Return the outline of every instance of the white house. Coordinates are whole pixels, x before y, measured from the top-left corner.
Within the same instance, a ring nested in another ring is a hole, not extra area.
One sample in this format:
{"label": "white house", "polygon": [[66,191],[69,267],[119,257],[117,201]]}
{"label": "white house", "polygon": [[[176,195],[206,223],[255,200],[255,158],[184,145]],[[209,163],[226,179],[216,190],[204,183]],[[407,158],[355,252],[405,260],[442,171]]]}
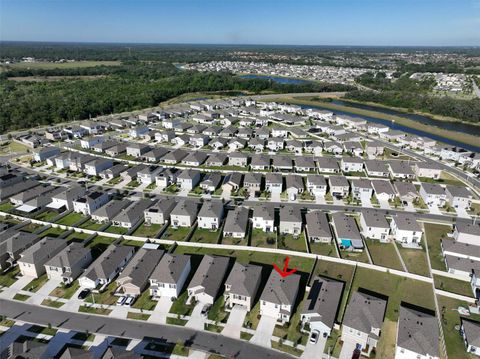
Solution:
{"label": "white house", "polygon": [[261,279],[262,267],[257,265],[249,264],[244,265],[238,262],[236,262],[233,267],[225,282],[225,288],[224,295],[226,308],[230,309],[236,306],[244,307],[248,312],[252,309],[252,305],[260,285]]}
{"label": "white house", "polygon": [[73,210],[76,212],[81,213],[85,215],[90,215],[96,210],[108,202],[110,197],[108,193],[104,192],[94,191],[82,197],[73,200]]}
{"label": "white house", "polygon": [[364,236],[368,238],[381,240],[379,241],[383,242],[387,242],[390,231],[390,226],[384,215],[376,211],[372,210],[362,210],[360,217],[360,223],[362,227],[362,231]]}
{"label": "white house", "polygon": [[252,226],[256,229],[260,229],[265,232],[273,232],[275,228],[274,221],[274,208],[267,204],[260,204],[255,206],[253,211],[252,222]]}
{"label": "white house", "polygon": [[423,199],[427,206],[432,206],[443,207],[446,202],[446,194],[444,188],[438,184],[428,183],[421,183],[419,194]]}
{"label": "white house", "polygon": [[162,258],[153,271],[149,278],[150,284],[150,293],[153,300],[158,300],[162,297],[165,297],[175,299],[179,297],[191,270],[191,263],[190,256],[182,254],[174,254],[166,253]]}
{"label": "white house", "polygon": [[451,185],[447,185],[445,189],[446,199],[452,207],[465,210],[470,208],[473,196],[470,190],[466,187]]}
{"label": "white house", "polygon": [[410,245],[419,246],[423,233],[422,229],[416,220],[414,215],[406,213],[398,213],[392,217],[390,224],[391,232],[395,240],[403,245]]}
{"label": "white house", "polygon": [[223,218],[224,212],[223,203],[219,201],[205,201],[202,206],[198,214],[198,227],[204,229],[215,231],[220,227]]}

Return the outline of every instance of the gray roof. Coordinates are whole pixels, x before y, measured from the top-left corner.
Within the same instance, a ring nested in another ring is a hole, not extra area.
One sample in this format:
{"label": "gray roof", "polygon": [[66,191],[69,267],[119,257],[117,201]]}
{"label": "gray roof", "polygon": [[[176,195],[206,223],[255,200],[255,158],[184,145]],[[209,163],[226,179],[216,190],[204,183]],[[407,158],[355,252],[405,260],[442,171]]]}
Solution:
{"label": "gray roof", "polygon": [[407,162],[395,160],[396,161],[389,161],[388,164],[389,164],[391,169],[394,173],[401,174],[414,175],[414,173],[411,167],[411,164]]}
{"label": "gray roof", "polygon": [[206,174],[204,178],[200,184],[201,186],[205,185],[206,186],[212,186],[216,188],[220,185],[222,181],[222,177],[220,173],[214,172],[212,173],[210,173]]}
{"label": "gray roof", "polygon": [[144,215],[144,211],[154,203],[148,199],[141,199],[130,204],[127,208],[123,208],[114,218],[114,221],[121,222],[135,223],[142,219]]}
{"label": "gray roof", "polygon": [[226,175],[224,179],[224,184],[227,184],[230,183],[240,187],[243,179],[243,174],[239,172],[234,172]]}
{"label": "gray roof", "polygon": [[183,201],[179,201],[172,211],[171,215],[185,216],[189,216],[192,218],[197,216],[198,211],[198,207],[196,202],[192,200],[181,200]]}
{"label": "gray roof", "polygon": [[249,217],[249,210],[245,207],[237,207],[233,210],[229,210],[225,222],[224,228],[224,232],[239,233],[246,233],[248,225]]}
{"label": "gray roof", "polygon": [[438,357],[439,355],[439,333],[438,322],[435,316],[430,314],[402,306],[400,306],[399,320],[398,325],[397,345],[402,348],[406,349],[418,354],[427,356]]}
{"label": "gray roof", "polygon": [[131,204],[131,202],[127,200],[114,200],[109,202],[92,213],[92,216],[95,216],[104,217],[108,219],[113,219],[113,217],[117,215],[121,210],[125,208]]}
{"label": "gray roof", "polygon": [[51,259],[45,263],[46,266],[59,267],[63,268],[68,267],[73,268],[78,261],[82,261],[84,256],[91,252],[91,249],[83,246],[83,244],[74,242],[65,248]]}
{"label": "gray roof", "polygon": [[150,279],[163,283],[177,283],[185,268],[190,261],[190,256],[182,254],[174,254],[166,253],[161,259],[159,263],[157,264],[150,277]]}
{"label": "gray roof", "polygon": [[251,156],[251,161],[250,165],[253,166],[270,166],[270,157],[266,155],[262,154],[255,154]]}
{"label": "gray roof", "polygon": [[149,158],[159,159],[161,158],[168,153],[168,150],[166,148],[156,147],[151,150],[143,155],[144,157]]}
{"label": "gray roof", "polygon": [[364,165],[367,170],[368,171],[373,172],[377,172],[388,173],[389,171],[387,165],[387,163],[382,161],[376,160],[364,160]]}
{"label": "gray roof", "polygon": [[306,217],[306,223],[309,237],[332,238],[332,234],[326,213],[319,211],[314,211],[306,214],[305,219]]}
{"label": "gray roof", "polygon": [[260,185],[262,181],[263,176],[261,173],[253,172],[248,172],[250,173],[246,173],[244,177],[244,184],[251,184]]}
{"label": "gray roof", "polygon": [[301,212],[299,208],[300,207],[292,206],[285,206],[280,208],[280,221],[283,222],[293,222],[298,223],[298,222],[302,223],[302,219]]}
{"label": "gray roof", "polygon": [[480,347],[480,323],[475,321],[468,320],[463,318],[461,318],[462,326],[463,326],[464,334],[468,343],[469,344],[476,347]]}
{"label": "gray roof", "polygon": [[337,212],[332,214],[332,218],[338,237],[342,239],[359,240],[363,240],[360,233],[356,222],[354,218],[350,216],[346,216],[343,212]]}
{"label": "gray roof", "polygon": [[459,242],[449,239],[442,239],[441,244],[444,252],[446,251],[462,255],[480,258],[480,246],[467,243]]}
{"label": "gray roof", "polygon": [[411,196],[418,197],[418,192],[415,186],[413,183],[401,181],[394,181],[394,186],[400,196],[400,197],[407,196]]}
{"label": "gray roof", "polygon": [[33,264],[38,264],[42,265],[56,255],[60,251],[67,246],[67,242],[63,239],[46,237],[32,245],[27,249],[21,253],[21,257],[20,261],[23,262]]}
{"label": "gray roof", "polygon": [[50,186],[43,186],[43,185],[27,189],[11,197],[11,199],[19,200],[20,201],[24,202],[28,201],[33,198],[37,197],[43,194],[50,192],[53,188]]}
{"label": "gray roof", "polygon": [[292,168],[293,166],[293,162],[291,157],[285,156],[274,156],[273,159],[273,166],[276,167],[285,167]]}
{"label": "gray roof", "polygon": [[210,166],[215,165],[216,165],[219,163],[224,164],[227,158],[227,155],[223,153],[214,153],[210,155],[209,156],[206,161],[206,165]]}
{"label": "gray roof", "polygon": [[467,187],[451,185],[447,185],[446,188],[446,189],[453,197],[468,198],[473,198],[473,196],[469,189]]}
{"label": "gray roof", "polygon": [[373,187],[376,194],[380,194],[385,193],[389,195],[395,195],[395,190],[394,190],[392,185],[391,185],[390,181],[384,180],[372,180],[371,183]]}
{"label": "gray roof", "polygon": [[332,328],[334,324],[338,308],[340,303],[344,285],[344,282],[322,277],[316,277],[306,298],[301,313],[304,314],[316,314],[318,315],[311,318],[309,322],[321,321],[329,327]]}
{"label": "gray roof", "polygon": [[326,180],[324,176],[320,175],[307,175],[307,179],[308,183],[310,183],[316,186],[327,186]]}
{"label": "gray roof", "polygon": [[135,254],[126,266],[116,281],[122,285],[129,283],[134,285],[141,289],[144,287],[154,269],[161,259],[165,251],[160,250],[140,248]]}
{"label": "gray roof", "polygon": [[189,288],[200,286],[204,288],[204,292],[216,299],[228,270],[230,258],[228,257],[205,255],[204,256],[193,277],[189,285]]}
{"label": "gray roof", "polygon": [[459,233],[468,234],[473,235],[480,236],[480,223],[478,220],[475,225],[473,223],[469,221],[465,221],[457,220],[456,224],[455,222],[455,227]]}
{"label": "gray roof", "polygon": [[421,186],[426,193],[429,194],[440,195],[444,195],[445,193],[445,191],[443,187],[438,184],[432,183],[421,183]]}
{"label": "gray roof", "polygon": [[130,246],[117,246],[111,243],[107,248],[90,266],[85,272],[84,276],[94,281],[98,279],[107,278],[117,269],[119,265],[130,253],[134,251],[134,248]]}
{"label": "gray roof", "polygon": [[199,217],[220,218],[221,220],[223,213],[224,209],[223,208],[223,203],[219,201],[205,201],[202,206],[198,214],[198,218]]}
{"label": "gray roof", "polygon": [[414,215],[406,213],[397,213],[393,218],[397,227],[401,230],[419,231],[423,231],[422,230],[419,224],[418,224]]}
{"label": "gray roof", "polygon": [[375,210],[373,210],[363,209],[361,213],[367,226],[369,227],[382,228],[390,228],[390,226],[384,215]]}
{"label": "gray roof", "polygon": [[225,284],[231,286],[230,293],[232,293],[244,296],[250,297],[254,299],[259,284],[261,279],[262,267],[257,265],[249,264],[244,265],[238,262],[236,262],[233,267],[232,270],[226,280]]}
{"label": "gray roof", "polygon": [[182,171],[181,171],[177,178],[180,179],[192,179],[196,177],[196,176],[200,174],[201,176],[201,172],[197,170],[191,169],[186,169]]}
{"label": "gray roof", "polygon": [[265,220],[274,220],[275,217],[274,212],[274,206],[266,203],[264,204],[256,204],[253,210],[253,216],[262,218]]}
{"label": "gray roof", "polygon": [[448,268],[466,272],[471,273],[471,272],[480,273],[480,262],[475,260],[468,259],[463,257],[459,257],[452,255],[447,254],[446,256],[445,254],[445,260]]}
{"label": "gray roof", "polygon": [[[26,340],[21,342],[19,341],[14,341],[6,348],[8,353],[7,359],[36,359],[41,358],[47,349],[48,343],[41,342],[32,340]],[[2,359],[4,353],[2,351]]]}
{"label": "gray roof", "polygon": [[349,187],[349,184],[347,178],[344,176],[329,176],[328,179],[330,186],[337,187]]}
{"label": "gray roof", "polygon": [[78,198],[82,196],[86,193],[86,189],[83,187],[74,185],[74,186],[69,187],[65,188],[60,192],[52,196],[52,198],[65,200],[70,201],[76,198]]}
{"label": "gray roof", "polygon": [[351,181],[352,187],[360,188],[364,188],[371,189],[372,187],[372,183],[370,180],[366,179],[361,179],[352,179]]}
{"label": "gray roof", "polygon": [[311,157],[295,157],[294,161],[296,167],[307,168],[314,168],[316,167],[314,159]]}
{"label": "gray roof", "polygon": [[182,159],[182,162],[186,163],[187,162],[197,162],[200,164],[202,164],[206,160],[208,156],[205,152],[199,151],[196,151],[189,153],[186,157]]}
{"label": "gray roof", "polygon": [[282,174],[278,173],[267,173],[265,177],[266,179],[266,183],[278,183],[283,184],[283,178]]}
{"label": "gray roof", "polygon": [[40,184],[37,180],[26,179],[12,186],[8,186],[1,188],[0,189],[0,200],[2,200],[11,196],[39,185]]}
{"label": "gray roof", "polygon": [[281,305],[281,304],[288,305],[292,305],[295,303],[299,288],[301,276],[298,274],[292,274],[286,277],[282,277],[275,271],[277,270],[272,270],[263,291],[261,295],[260,300]]}
{"label": "gray roof", "polygon": [[353,293],[345,312],[343,324],[364,333],[370,333],[373,328],[380,328],[382,327],[387,301],[374,295],[358,292]]}
{"label": "gray roof", "polygon": [[86,350],[73,347],[66,347],[62,354],[58,359],[94,359],[94,354],[92,351],[88,351]]}
{"label": "gray roof", "polygon": [[164,217],[164,218],[168,218],[170,214],[174,208],[177,204],[173,197],[163,197],[153,205],[146,209],[145,212],[154,213],[162,213]]}
{"label": "gray roof", "polygon": [[36,242],[40,240],[39,236],[31,233],[18,231],[12,228],[10,228],[0,233],[0,253],[11,253],[15,256],[18,256],[18,252],[29,247]]}
{"label": "gray roof", "polygon": [[286,178],[286,189],[293,188],[297,189],[302,190],[304,189],[304,185],[302,176],[296,175],[287,175]]}
{"label": "gray roof", "polygon": [[178,162],[188,155],[188,154],[189,153],[182,149],[178,149],[174,150],[165,155],[162,159],[163,161],[167,161],[166,160]]}

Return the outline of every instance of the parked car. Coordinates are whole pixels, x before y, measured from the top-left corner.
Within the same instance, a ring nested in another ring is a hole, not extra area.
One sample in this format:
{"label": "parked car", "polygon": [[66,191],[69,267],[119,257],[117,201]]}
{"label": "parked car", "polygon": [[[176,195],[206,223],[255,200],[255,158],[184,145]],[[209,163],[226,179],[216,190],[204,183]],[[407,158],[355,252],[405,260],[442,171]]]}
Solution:
{"label": "parked car", "polygon": [[310,337],[310,343],[315,344],[318,340],[320,334],[318,330],[313,330]]}
{"label": "parked car", "polygon": [[202,308],[201,313],[201,314],[205,316],[209,310],[211,306],[210,304],[207,304]]}
{"label": "parked car", "polygon": [[131,296],[128,296],[123,304],[123,305],[127,306],[131,306],[133,303],[135,298]]}
{"label": "parked car", "polygon": [[128,298],[124,296],[120,296],[122,297],[119,297],[116,304],[119,305],[119,306],[124,304],[127,299]]}
{"label": "parked car", "polygon": [[90,294],[91,290],[89,289],[85,289],[83,290],[79,293],[77,297],[78,299],[82,299],[82,300],[84,299]]}

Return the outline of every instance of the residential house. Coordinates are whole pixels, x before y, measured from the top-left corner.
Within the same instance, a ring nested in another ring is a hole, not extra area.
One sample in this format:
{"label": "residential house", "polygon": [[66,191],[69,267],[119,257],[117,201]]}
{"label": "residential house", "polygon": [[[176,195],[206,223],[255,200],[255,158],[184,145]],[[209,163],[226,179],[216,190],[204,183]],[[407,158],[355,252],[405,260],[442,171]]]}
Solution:
{"label": "residential house", "polygon": [[155,180],[156,186],[161,188],[165,188],[177,182],[178,171],[174,168],[167,168],[162,171],[156,175]]}
{"label": "residential house", "polygon": [[251,158],[250,166],[252,170],[257,171],[262,171],[269,170],[270,168],[270,164],[271,160],[269,156],[262,154],[253,154]]}
{"label": "residential house", "polygon": [[341,248],[349,249],[354,250],[363,250],[364,246],[362,237],[355,220],[353,216],[348,216],[341,212],[336,212],[331,215],[333,227],[336,235],[337,241]]}
{"label": "residential house", "polygon": [[266,145],[266,140],[258,137],[257,137],[250,139],[248,142],[248,147],[256,151],[257,152],[261,152],[265,149]]}
{"label": "residential house", "polygon": [[279,234],[290,234],[294,236],[299,236],[302,232],[302,226],[303,224],[301,212],[299,208],[295,206],[285,206],[280,208],[280,215]]}
{"label": "residential house", "polygon": [[396,194],[394,189],[390,182],[391,181],[383,180],[372,180],[371,183],[374,190],[374,192],[376,196],[379,201],[390,201],[394,199]]}
{"label": "residential house", "polygon": [[147,162],[151,162],[152,163],[160,161],[169,151],[166,148],[156,147],[149,151],[144,154],[143,157]]}
{"label": "residential house", "polygon": [[384,146],[381,142],[377,141],[370,141],[372,142],[367,142],[365,145],[365,152],[366,152],[369,159],[370,159],[374,158],[378,156],[383,156],[384,150]]}
{"label": "residential house", "polygon": [[81,148],[86,149],[91,149],[96,145],[103,142],[104,141],[104,137],[100,136],[93,136],[95,137],[90,137],[82,138],[80,141]]}
{"label": "residential house", "polygon": [[273,157],[273,159],[272,166],[275,171],[289,171],[289,172],[293,171],[293,162],[291,157],[287,156],[282,156],[278,155]]}
{"label": "residential house", "polygon": [[363,235],[368,238],[381,240],[379,242],[388,242],[388,236],[390,232],[390,225],[383,214],[377,211],[365,209],[361,211],[360,218],[360,224],[362,228]]}
{"label": "residential house", "polygon": [[156,177],[164,170],[163,167],[162,167],[151,165],[152,166],[147,166],[139,171],[137,173],[138,182],[141,184],[145,185],[149,185],[156,182]]}
{"label": "residential house", "polygon": [[198,302],[212,305],[220,293],[222,287],[229,268],[230,257],[204,255],[202,260],[195,273],[188,287],[188,301],[194,299]]}
{"label": "residential house", "polygon": [[357,200],[365,201],[369,201],[373,194],[373,189],[371,181],[367,179],[360,178],[358,179],[352,179],[351,181],[352,193],[352,197]]}
{"label": "residential house", "polygon": [[249,209],[245,207],[236,207],[235,209],[228,211],[226,218],[225,223],[223,230],[223,237],[241,238],[245,238],[247,232],[249,220]]}
{"label": "residential house", "polygon": [[388,178],[390,174],[390,170],[386,162],[373,159],[375,160],[364,160],[365,170],[369,177],[381,177]]}
{"label": "residential house", "polygon": [[112,157],[116,157],[120,155],[125,152],[126,152],[127,144],[125,143],[120,143],[106,149],[105,152],[108,156]]}
{"label": "residential house", "polygon": [[44,195],[52,191],[52,187],[50,186],[46,186],[40,185],[42,186],[38,186],[27,189],[10,197],[10,201],[12,204],[21,206],[34,199]]}
{"label": "residential house", "polygon": [[330,194],[334,197],[339,198],[343,198],[348,196],[350,188],[349,182],[345,176],[329,176],[328,179],[330,190]]}
{"label": "residential house", "polygon": [[149,199],[141,199],[137,201],[133,201],[127,208],[122,208],[120,212],[113,218],[112,223],[115,226],[119,226],[125,228],[132,228],[139,224],[144,218],[144,211],[154,203]]}
{"label": "residential house", "polygon": [[332,174],[337,173],[340,171],[338,162],[336,158],[330,157],[318,157],[316,160],[319,172],[324,173]]}
{"label": "residential house", "polygon": [[281,174],[277,173],[267,173],[265,177],[265,191],[272,193],[274,193],[279,194],[283,192],[283,177]]}
{"label": "residential house", "polygon": [[271,151],[275,151],[276,152],[284,148],[284,144],[285,142],[284,138],[272,137],[273,138],[268,138],[267,144],[267,148]]}
{"label": "residential house", "polygon": [[86,192],[86,188],[79,186],[73,186],[64,188],[61,192],[51,196],[51,202],[47,206],[47,208],[53,209],[57,211],[61,212],[65,210],[73,210],[73,202],[78,199],[84,196]]}
{"label": "residential house", "polygon": [[230,309],[236,306],[244,308],[249,312],[253,307],[254,301],[261,282],[262,267],[257,265],[249,264],[244,265],[238,262],[236,262],[233,267],[225,282],[225,288],[224,295],[226,308]]}
{"label": "residential house", "polygon": [[92,262],[92,258],[91,249],[80,243],[76,243],[74,242],[64,248],[44,264],[48,279],[59,280],[66,285],[70,284],[80,276],[85,268]]}
{"label": "residential house", "polygon": [[315,172],[316,170],[316,165],[314,159],[311,157],[295,157],[294,161],[295,163],[295,170],[298,172]]}
{"label": "residential house", "polygon": [[420,190],[419,192],[425,203],[429,206],[433,206],[442,207],[445,205],[447,196],[446,195],[445,190],[441,185],[432,183],[421,183]]}
{"label": "residential house", "polygon": [[475,321],[470,320],[462,317],[461,320],[461,328],[460,328],[465,346],[467,352],[475,355],[480,356],[480,323]]}
{"label": "residential house", "polygon": [[209,173],[205,175],[204,179],[200,182],[200,188],[206,193],[214,193],[217,188],[221,185],[222,181],[222,177],[220,173],[212,172],[214,173]]}
{"label": "residential house", "polygon": [[306,184],[307,188],[310,193],[316,197],[323,197],[326,195],[327,191],[327,183],[324,176],[320,175],[307,175]]}
{"label": "residential house", "polygon": [[260,229],[264,232],[275,232],[275,218],[274,207],[271,205],[266,203],[264,204],[259,204],[255,206],[253,210],[252,223],[253,228]]}
{"label": "residential house", "polygon": [[344,151],[347,153],[357,157],[361,157],[362,156],[364,151],[361,143],[357,141],[345,141],[347,142],[343,142]]}
{"label": "residential house", "polygon": [[306,223],[306,229],[307,237],[310,242],[317,243],[331,243],[333,238],[328,219],[326,213],[321,211],[313,211],[309,212],[305,215]]}
{"label": "residential house", "polygon": [[218,137],[214,139],[208,144],[215,150],[219,150],[227,146],[229,141],[228,138],[222,137]]}
{"label": "residential house", "polygon": [[56,238],[46,237],[34,243],[20,254],[20,257],[17,261],[20,272],[23,276],[38,278],[46,272],[45,268],[45,264],[52,258],[65,248],[67,247],[67,243],[64,239]]}
{"label": "residential house", "polygon": [[239,172],[228,173],[224,178],[224,181],[222,185],[222,190],[225,191],[231,191],[229,192],[238,191],[242,186],[243,178],[243,174]]}
{"label": "residential house", "polygon": [[191,262],[190,255],[165,253],[158,264],[156,266],[151,274],[149,279],[150,283],[150,293],[153,300],[158,300],[162,297],[167,297],[173,299],[171,300],[178,298],[191,270]]}
{"label": "residential house", "polygon": [[453,233],[453,237],[457,242],[470,244],[473,245],[478,245],[480,240],[480,223],[477,221],[473,223],[469,221],[464,221],[458,220],[454,225]]}
{"label": "residential house", "polygon": [[394,181],[393,183],[394,187],[398,194],[399,199],[403,202],[410,203],[411,203],[419,198],[419,195],[415,186],[415,185],[409,182],[399,181]]}
{"label": "residential house", "polygon": [[126,154],[133,157],[139,158],[150,151],[151,149],[149,145],[138,143],[129,143],[126,147]]}
{"label": "residential house", "polygon": [[161,199],[151,206],[144,210],[145,225],[157,224],[162,225],[166,223],[169,219],[171,213],[177,204],[173,198],[169,197],[166,197]]}
{"label": "residential house", "polygon": [[178,163],[188,155],[188,152],[182,149],[179,148],[172,151],[165,155],[162,159],[162,161],[168,164],[174,165]]}
{"label": "residential house", "polygon": [[473,197],[473,195],[470,190],[466,187],[453,185],[447,185],[445,189],[446,199],[449,204],[453,207],[457,209],[461,209],[463,210],[470,209]]}
{"label": "residential house", "polygon": [[73,200],[73,210],[76,212],[81,213],[85,215],[90,215],[96,210],[108,202],[110,198],[109,194],[106,192],[94,191],[87,194],[82,197]]}
{"label": "residential house", "polygon": [[262,190],[262,185],[263,175],[260,173],[254,172],[250,172],[245,174],[244,179],[244,188],[248,190],[251,195],[254,195]]}
{"label": "residential house", "polygon": [[101,223],[107,223],[112,221],[114,217],[131,204],[131,202],[127,200],[113,200],[94,211],[91,215],[91,220]]}
{"label": "residential house", "polygon": [[119,176],[128,169],[128,166],[122,164],[118,164],[100,172],[99,175],[101,178],[110,180]]}
{"label": "residential house", "polygon": [[395,240],[403,245],[412,246],[419,246],[423,233],[422,229],[416,220],[414,215],[406,213],[398,213],[392,217],[390,224],[392,234]]}
{"label": "residential house", "polygon": [[340,162],[340,166],[342,171],[347,173],[350,172],[363,172],[363,169],[364,163],[363,159],[355,157],[343,157]]}
{"label": "residential house", "polygon": [[26,232],[19,231],[12,228],[8,228],[0,233],[0,268],[2,272],[6,270],[11,267],[15,266],[17,261],[20,257],[23,252],[41,239],[38,235]]}
{"label": "residential house", "polygon": [[84,165],[84,171],[86,175],[93,176],[97,176],[103,171],[113,166],[113,164],[112,160],[103,158],[98,158],[91,161],[89,162]]}
{"label": "residential house", "polygon": [[191,169],[186,169],[182,171],[181,171],[177,178],[177,185],[183,190],[188,190],[190,191],[198,185],[201,179],[201,172],[197,170]]}
{"label": "residential house", "polygon": [[47,160],[45,159],[50,158],[60,154],[60,149],[57,147],[40,147],[42,148],[35,149],[31,152],[33,152],[33,160],[37,162],[41,162]]}
{"label": "residential house", "polygon": [[170,214],[170,219],[172,227],[176,228],[179,227],[192,227],[197,217],[198,211],[198,207],[197,203],[191,200],[182,200],[184,201],[179,201]]}
{"label": "residential house", "polygon": [[245,154],[240,153],[236,152],[238,153],[229,153],[228,156],[228,165],[231,166],[243,167],[247,167],[248,163],[248,156]]}
{"label": "residential house", "polygon": [[286,184],[286,191],[289,199],[291,200],[295,200],[300,193],[301,195],[304,191],[304,184],[302,176],[296,175],[287,175],[285,180]]}
{"label": "residential house", "polygon": [[215,153],[209,155],[205,163],[206,166],[209,167],[221,167],[225,164],[227,159],[227,155],[222,153]]}
{"label": "residential house", "polygon": [[198,214],[198,228],[206,229],[210,230],[215,231],[220,228],[224,213],[224,207],[222,202],[218,201],[205,201],[202,206]]}
{"label": "residential house", "polygon": [[424,178],[439,179],[441,175],[442,171],[441,167],[436,162],[432,162],[428,161],[430,162],[418,162],[413,166],[416,176],[420,178]]}
{"label": "residential house", "polygon": [[409,162],[395,160],[391,160],[393,161],[388,162],[389,169],[391,174],[393,178],[410,179],[414,179],[415,175]]}

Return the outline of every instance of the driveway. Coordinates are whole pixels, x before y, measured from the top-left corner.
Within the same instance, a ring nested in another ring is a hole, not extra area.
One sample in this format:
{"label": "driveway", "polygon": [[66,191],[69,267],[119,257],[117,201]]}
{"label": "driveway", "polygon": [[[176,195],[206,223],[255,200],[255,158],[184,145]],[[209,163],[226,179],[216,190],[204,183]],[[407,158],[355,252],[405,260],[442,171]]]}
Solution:
{"label": "driveway", "polygon": [[327,340],[328,337],[326,338],[325,339],[321,333],[320,336],[317,342],[318,343],[313,344],[309,342],[307,342],[306,347],[302,355],[301,356],[302,359],[316,359],[321,358],[321,353],[324,353],[325,347]]}
{"label": "driveway", "polygon": [[351,359],[352,357],[352,355],[356,347],[356,343],[353,338],[347,338],[343,343],[341,352],[338,359]]}
{"label": "driveway", "polygon": [[152,314],[149,318],[148,321],[162,324],[166,324],[166,319],[172,304],[172,302],[170,298],[165,296],[160,298]]}
{"label": "driveway", "polygon": [[381,209],[390,209],[390,205],[388,201],[389,200],[379,200],[379,204]]}
{"label": "driveway", "polygon": [[467,212],[465,209],[461,208],[455,208],[457,215],[457,217],[465,218],[467,219],[471,219],[471,217]]}
{"label": "driveway", "polygon": [[433,205],[429,205],[428,208],[430,213],[433,214],[437,214],[441,215],[442,213],[438,207],[439,206]]}
{"label": "driveway", "polygon": [[198,302],[200,303],[197,303],[192,312],[190,319],[186,324],[185,327],[186,327],[198,330],[204,330],[204,325],[207,318],[207,316],[202,315],[201,312],[203,308],[205,305],[205,303]]}
{"label": "driveway", "polygon": [[27,300],[28,303],[40,305],[42,303],[44,299],[48,297],[51,292],[60,285],[61,281],[56,279],[49,279],[36,293],[32,293],[32,297]]}
{"label": "driveway", "polygon": [[315,196],[316,205],[317,204],[326,204],[326,201],[324,196],[318,195],[319,196]]}
{"label": "driveway", "polygon": [[271,201],[274,202],[281,202],[281,193],[271,193]]}
{"label": "driveway", "polygon": [[221,334],[226,336],[239,339],[240,338],[240,334],[247,312],[246,308],[238,305],[235,305],[232,309],[229,316],[228,320]]}
{"label": "driveway", "polygon": [[128,310],[129,312],[130,307],[125,306],[116,305],[113,309],[109,316],[123,319],[127,318]]}
{"label": "driveway", "polygon": [[361,198],[361,206],[365,208],[373,208],[373,206],[370,199],[365,198]]}
{"label": "driveway", "polygon": [[31,281],[35,278],[32,277],[26,276],[21,276],[18,280],[9,287],[5,287],[1,293],[0,292],[0,297],[8,299],[11,299]]}
{"label": "driveway", "polygon": [[273,334],[274,329],[277,322],[277,319],[266,315],[262,315],[254,335],[251,339],[250,342],[264,347],[271,348],[271,338]]}
{"label": "driveway", "polygon": [[413,202],[408,201],[404,207],[404,210],[410,212],[416,212],[416,210],[413,204]]}

